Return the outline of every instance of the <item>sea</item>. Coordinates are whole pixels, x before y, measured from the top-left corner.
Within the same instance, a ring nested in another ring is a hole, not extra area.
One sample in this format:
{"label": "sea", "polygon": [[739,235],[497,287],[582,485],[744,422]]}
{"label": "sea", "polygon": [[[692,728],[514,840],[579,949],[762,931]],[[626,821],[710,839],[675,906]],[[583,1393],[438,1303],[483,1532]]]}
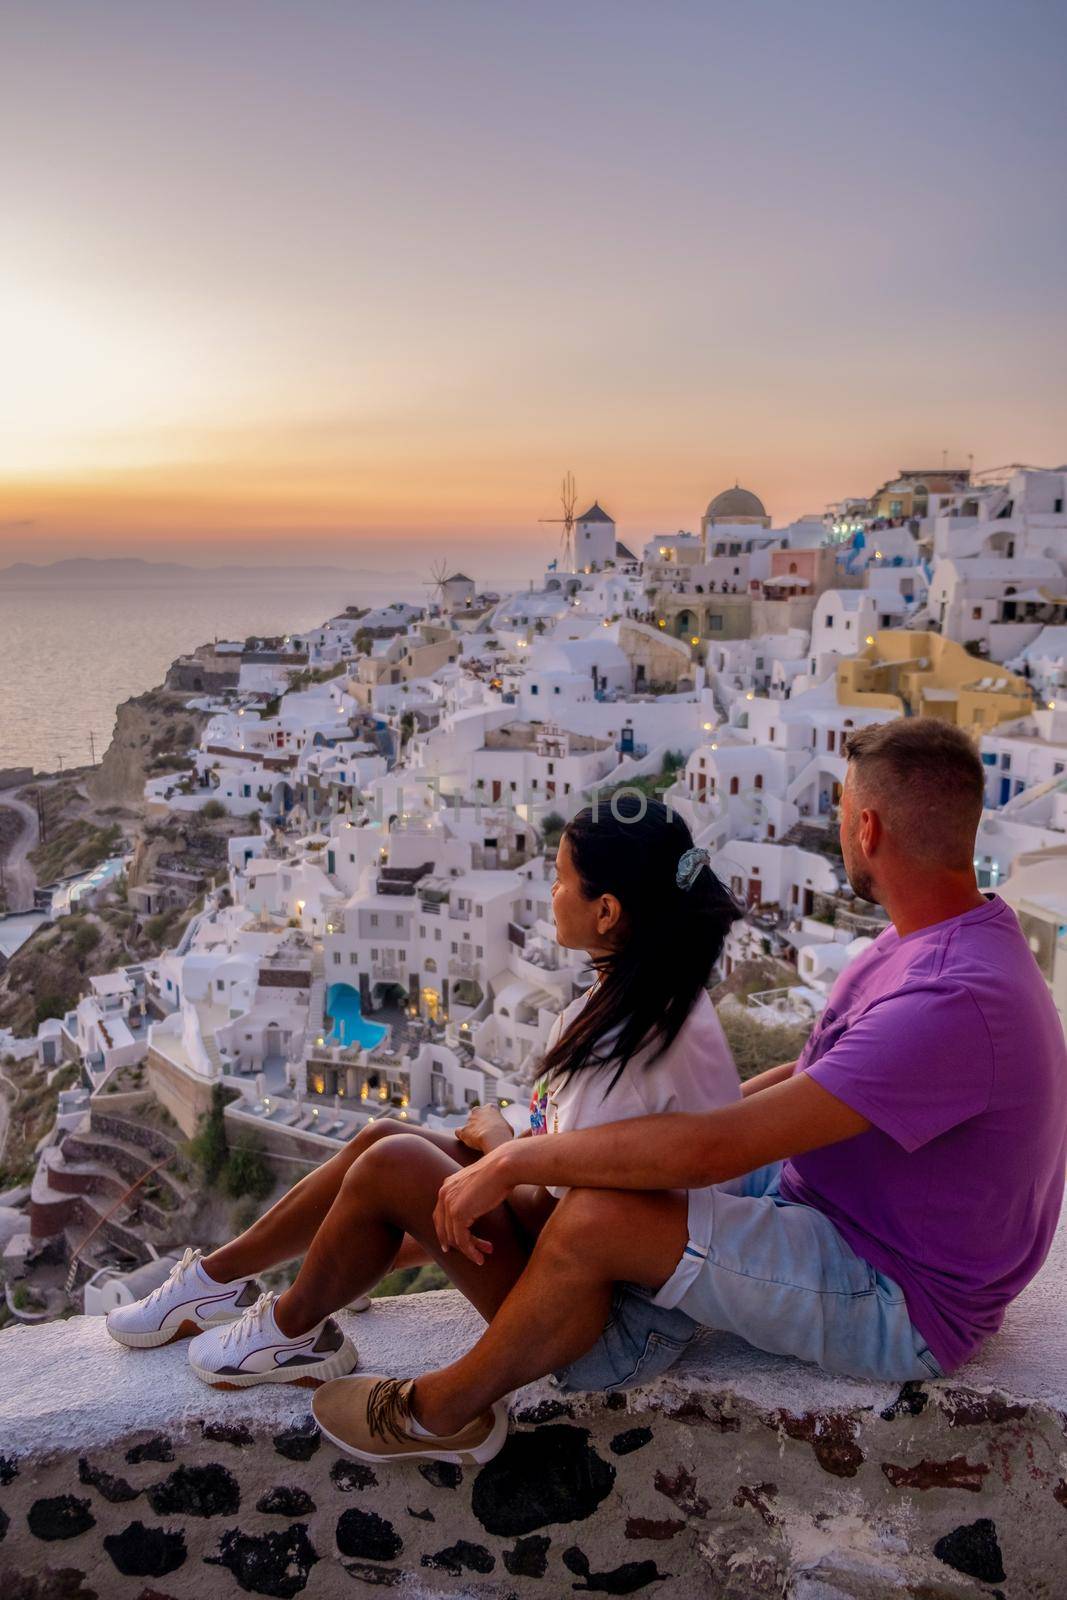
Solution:
{"label": "sea", "polygon": [[409,583],[384,575],[346,574],[300,569],[258,580],[253,570],[246,581],[214,579],[208,570],[181,577],[91,586],[49,578],[8,588],[0,577],[0,768],[26,766],[47,772],[89,764],[94,749],[98,761],[111,739],[117,704],[161,683],[172,660],[206,642],[303,631],[352,605],[375,606],[397,599],[426,604],[426,588],[414,577]]}

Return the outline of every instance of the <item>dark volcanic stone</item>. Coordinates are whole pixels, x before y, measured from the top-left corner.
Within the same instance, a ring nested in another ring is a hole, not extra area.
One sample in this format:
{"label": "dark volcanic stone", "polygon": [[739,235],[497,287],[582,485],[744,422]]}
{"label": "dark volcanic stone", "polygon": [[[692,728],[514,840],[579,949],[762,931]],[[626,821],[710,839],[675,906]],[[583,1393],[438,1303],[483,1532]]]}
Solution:
{"label": "dark volcanic stone", "polygon": [[158,1515],[181,1514],[198,1517],[236,1514],[240,1505],[240,1492],[237,1480],[227,1467],[216,1464],[201,1466],[180,1466],[166,1479],[147,1488],[146,1494],[153,1511]]}
{"label": "dark volcanic stone", "polygon": [[418,1469],[421,1476],[434,1487],[456,1489],[462,1482],[463,1475],[460,1467],[451,1463],[435,1461],[420,1465]]}
{"label": "dark volcanic stone", "polygon": [[86,1486],[95,1487],[106,1500],[112,1503],[121,1503],[137,1498],[140,1492],[122,1478],[113,1475],[101,1469],[92,1468],[86,1457],[80,1457],[78,1470],[80,1483]]}
{"label": "dark volcanic stone", "polygon": [[958,1526],[933,1546],[933,1554],[944,1563],[966,1575],[987,1583],[1000,1583],[1006,1576],[994,1522],[987,1518],[982,1518],[971,1524]]}
{"label": "dark volcanic stone", "polygon": [[226,1567],[242,1589],[248,1592],[289,1600],[305,1588],[311,1568],[320,1558],[308,1537],[306,1523],[295,1523],[286,1530],[255,1536],[245,1534],[235,1527],[222,1535],[218,1557],[205,1558],[209,1563]]}
{"label": "dark volcanic stone", "polygon": [[330,1470],[330,1478],[336,1488],[343,1492],[351,1492],[377,1486],[378,1480],[373,1470],[365,1464],[352,1460],[338,1459]]}
{"label": "dark volcanic stone", "polygon": [[398,1587],[406,1580],[403,1570],[358,1562],[345,1564],[345,1571],[352,1577],[368,1585],[388,1587]]}
{"label": "dark volcanic stone", "polygon": [[672,1575],[659,1572],[654,1560],[626,1563],[609,1571],[595,1573],[590,1570],[589,1560],[578,1546],[573,1546],[563,1553],[562,1560],[570,1571],[583,1578],[585,1582],[572,1585],[573,1590],[579,1592],[599,1592],[616,1595],[625,1595],[633,1593],[651,1583],[664,1580]]}
{"label": "dark volcanic stone", "polygon": [[0,1543],[5,1537],[10,1523],[10,1519],[7,1513],[0,1507]]}
{"label": "dark volcanic stone", "polygon": [[479,1471],[472,1490],[472,1510],[487,1532],[506,1537],[530,1533],[551,1524],[578,1521],[590,1516],[611,1490],[616,1472],[589,1444],[589,1430],[561,1424],[551,1424],[532,1432],[510,1434],[501,1453]]}
{"label": "dark volcanic stone", "polygon": [[30,1508],[27,1517],[29,1529],[37,1538],[47,1541],[65,1540],[76,1537],[93,1527],[96,1519],[92,1514],[89,1500],[67,1495],[37,1499]]}
{"label": "dark volcanic stone", "polygon": [[922,1380],[909,1380],[904,1382],[895,1400],[880,1413],[882,1420],[892,1421],[903,1415],[911,1417],[920,1415],[929,1403],[929,1395],[923,1390]]}
{"label": "dark volcanic stone", "polygon": [[6,1486],[11,1483],[18,1474],[18,1467],[15,1459],[0,1454],[0,1486]]}
{"label": "dark volcanic stone", "polygon": [[202,1435],[205,1440],[232,1444],[239,1447],[250,1447],[256,1442],[250,1429],[243,1424],[228,1424],[212,1422],[202,1422]]}
{"label": "dark volcanic stone", "polygon": [[148,1440],[127,1450],[125,1458],[128,1464],[139,1464],[143,1462],[151,1462],[166,1463],[174,1460],[174,1452],[170,1439],[163,1435],[156,1435]]}
{"label": "dark volcanic stone", "polygon": [[865,1459],[863,1452],[856,1440],[856,1426],[847,1415],[832,1413],[806,1413],[799,1416],[780,1410],[774,1413],[771,1424],[792,1439],[810,1443],[818,1463],[827,1473],[842,1477],[854,1477]]}
{"label": "dark volcanic stone", "polygon": [[940,1461],[923,1458],[917,1465],[910,1467],[883,1462],[881,1470],[893,1487],[926,1490],[934,1488],[958,1489],[979,1492],[990,1469],[987,1463],[969,1463],[962,1454]]}
{"label": "dark volcanic stone", "polygon": [[669,1519],[660,1520],[641,1517],[629,1517],[625,1526],[625,1538],[633,1540],[648,1539],[662,1541],[673,1537],[686,1528],[685,1520]]}
{"label": "dark volcanic stone", "polygon": [[516,1414],[517,1423],[539,1425],[565,1417],[573,1418],[573,1409],[562,1401],[542,1400],[536,1405]]}
{"label": "dark volcanic stone", "polygon": [[942,1389],[938,1396],[939,1406],[952,1426],[974,1426],[986,1424],[999,1424],[1009,1421],[1020,1420],[1026,1416],[1028,1408],[1025,1404],[1009,1401],[999,1394],[982,1394],[966,1389]]}
{"label": "dark volcanic stone", "polygon": [[305,1421],[294,1425],[273,1438],[274,1449],[287,1459],[302,1462],[309,1461],[321,1445],[321,1434],[313,1419],[309,1418]]}
{"label": "dark volcanic stone", "polygon": [[760,1482],[753,1485],[741,1485],[733,1496],[732,1504],[739,1509],[749,1506],[756,1510],[766,1526],[774,1526],[779,1520],[767,1504],[768,1499],[774,1498],[778,1492],[777,1485],[772,1482]]}
{"label": "dark volcanic stone", "polygon": [[169,1530],[147,1526],[136,1520],[119,1533],[105,1536],[103,1545],[118,1571],[125,1576],[144,1577],[162,1577],[180,1567],[187,1558],[185,1538],[181,1530]]}
{"label": "dark volcanic stone", "polygon": [[455,1576],[460,1576],[465,1569],[485,1574],[493,1571],[496,1560],[487,1548],[461,1539],[454,1544],[434,1554],[423,1555],[421,1564],[426,1567],[444,1570]]}
{"label": "dark volcanic stone", "polygon": [[256,1510],[264,1514],[294,1517],[310,1515],[316,1510],[315,1504],[308,1493],[299,1487],[287,1486],[276,1486],[264,1494],[257,1503]]}
{"label": "dark volcanic stone", "polygon": [[654,1486],[657,1491],[667,1497],[687,1515],[704,1517],[709,1509],[709,1502],[697,1492],[697,1484],[695,1476],[680,1465],[673,1474],[662,1471],[657,1471],[654,1478]]}
{"label": "dark volcanic stone", "polygon": [[429,1522],[435,1522],[436,1520],[433,1512],[428,1508],[420,1511],[408,1506],[407,1511],[408,1515],[414,1519]]}
{"label": "dark volcanic stone", "polygon": [[336,1527],[336,1539],[339,1551],[343,1556],[359,1558],[371,1561],[391,1561],[403,1550],[403,1540],[390,1523],[376,1513],[350,1508],[341,1514]]}
{"label": "dark volcanic stone", "polygon": [[[48,1567],[39,1572],[16,1572],[9,1568],[2,1573],[4,1600],[101,1600],[100,1592],[86,1583],[86,1574],[74,1567]],[[147,1589],[138,1599],[151,1598]],[[160,1600],[170,1600],[169,1596]]]}
{"label": "dark volcanic stone", "polygon": [[617,1434],[610,1442],[609,1448],[614,1454],[622,1456],[633,1452],[647,1445],[653,1438],[652,1429],[647,1427],[637,1427]]}
{"label": "dark volcanic stone", "polygon": [[502,1558],[506,1569],[512,1576],[544,1577],[547,1567],[547,1554],[551,1541],[549,1537],[544,1535],[533,1535],[518,1539],[512,1550],[503,1552]]}
{"label": "dark volcanic stone", "polygon": [[625,1393],[620,1391],[610,1391],[605,1394],[603,1401],[605,1408],[613,1410],[618,1410],[625,1409],[627,1403]]}

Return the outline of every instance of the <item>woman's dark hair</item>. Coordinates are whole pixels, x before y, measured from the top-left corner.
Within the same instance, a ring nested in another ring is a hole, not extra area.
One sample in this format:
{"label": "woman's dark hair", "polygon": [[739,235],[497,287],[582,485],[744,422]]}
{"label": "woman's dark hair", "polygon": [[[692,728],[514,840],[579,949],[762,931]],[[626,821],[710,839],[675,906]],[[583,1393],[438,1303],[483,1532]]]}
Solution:
{"label": "woman's dark hair", "polygon": [[703,864],[688,889],[675,882],[679,860],[694,844],[687,824],[663,804],[630,790],[579,812],[563,830],[586,898],[610,893],[621,903],[625,931],[617,949],[596,963],[600,981],[585,1006],[544,1058],[544,1070],[554,1078],[569,1078],[574,1072],[613,1064],[616,1069],[604,1092],[610,1092],[633,1055],[650,1046],[649,1065],[674,1042],[721,952],[729,928],[743,913],[709,866]]}

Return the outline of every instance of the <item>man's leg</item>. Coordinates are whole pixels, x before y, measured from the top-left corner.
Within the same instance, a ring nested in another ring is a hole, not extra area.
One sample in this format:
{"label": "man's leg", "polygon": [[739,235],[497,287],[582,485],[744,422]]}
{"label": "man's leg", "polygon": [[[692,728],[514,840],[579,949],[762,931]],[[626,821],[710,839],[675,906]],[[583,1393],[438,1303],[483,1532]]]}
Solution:
{"label": "man's leg", "polygon": [[467,1165],[477,1155],[449,1135],[403,1126],[390,1118],[368,1124],[342,1150],[301,1179],[293,1188],[237,1238],[203,1258],[203,1269],[218,1283],[223,1284],[258,1273],[304,1254],[337,1199],[344,1181],[354,1164],[368,1151],[387,1138],[403,1136],[409,1144],[416,1138],[448,1153],[454,1165]]}
{"label": "man's leg", "polygon": [[489,1327],[471,1351],[449,1367],[420,1377],[415,1384],[414,1411],[421,1425],[437,1435],[452,1435],[512,1390],[570,1364],[594,1346],[608,1318],[614,1285],[621,1281],[658,1289],[671,1275],[687,1243],[687,1204],[679,1194],[574,1189],[566,1195],[546,1225],[523,1272],[493,1316]]}

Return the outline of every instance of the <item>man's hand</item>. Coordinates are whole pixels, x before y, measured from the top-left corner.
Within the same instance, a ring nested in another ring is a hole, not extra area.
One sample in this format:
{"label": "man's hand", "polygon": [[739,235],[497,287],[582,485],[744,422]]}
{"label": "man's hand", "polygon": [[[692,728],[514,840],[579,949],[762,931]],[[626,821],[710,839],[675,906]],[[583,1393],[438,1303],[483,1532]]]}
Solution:
{"label": "man's hand", "polygon": [[486,1255],[492,1252],[492,1243],[472,1235],[473,1223],[502,1203],[515,1185],[508,1172],[505,1159],[509,1148],[506,1144],[481,1160],[450,1175],[441,1186],[434,1213],[434,1224],[442,1250],[457,1249],[478,1265],[483,1264]]}
{"label": "man's hand", "polygon": [[465,1125],[455,1131],[455,1137],[468,1148],[486,1154],[503,1144],[509,1143],[514,1135],[510,1125],[496,1106],[488,1105],[473,1108]]}

